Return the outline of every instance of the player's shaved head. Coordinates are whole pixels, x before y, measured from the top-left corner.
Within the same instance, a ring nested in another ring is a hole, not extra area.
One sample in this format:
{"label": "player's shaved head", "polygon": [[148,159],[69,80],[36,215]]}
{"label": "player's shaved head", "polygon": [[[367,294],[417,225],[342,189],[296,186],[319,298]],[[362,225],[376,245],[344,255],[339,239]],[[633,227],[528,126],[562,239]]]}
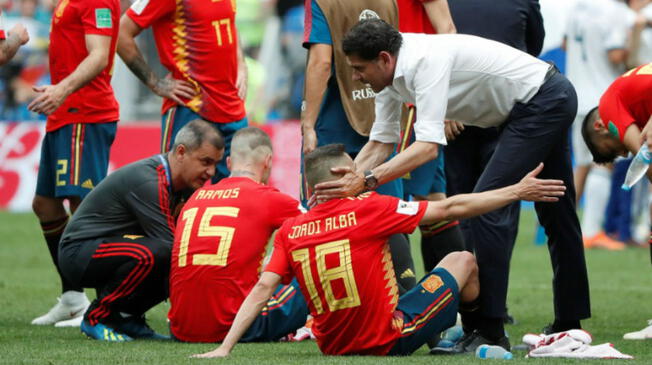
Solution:
{"label": "player's shaved head", "polygon": [[234,164],[249,162],[258,163],[262,162],[268,156],[272,154],[272,145],[270,137],[261,129],[254,127],[247,127],[236,132],[232,140],[230,156]]}
{"label": "player's shaved head", "polygon": [[205,142],[209,143],[219,150],[223,150],[225,146],[223,137],[217,129],[208,122],[201,119],[197,119],[190,122],[180,129],[175,138],[172,151],[176,151],[179,145],[184,145],[187,151],[193,151],[200,147]]}
{"label": "player's shaved head", "polygon": [[304,157],[304,171],[309,188],[313,189],[316,184],[339,179],[341,175],[332,173],[330,168],[339,167],[346,167],[353,166],[353,161],[346,152],[343,144],[329,144],[315,149]]}

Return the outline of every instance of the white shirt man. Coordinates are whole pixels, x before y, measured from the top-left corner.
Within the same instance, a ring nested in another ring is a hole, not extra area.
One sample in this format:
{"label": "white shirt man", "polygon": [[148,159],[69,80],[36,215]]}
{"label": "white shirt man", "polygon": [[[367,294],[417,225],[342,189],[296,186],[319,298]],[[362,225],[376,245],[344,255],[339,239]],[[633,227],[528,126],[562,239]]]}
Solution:
{"label": "white shirt man", "polygon": [[414,127],[417,140],[445,145],[444,120],[455,120],[467,125],[486,127],[498,126],[504,122],[515,104],[528,102],[537,92],[551,66],[543,61],[501,43],[474,36],[460,34],[431,36],[420,34],[403,34],[403,44],[398,55],[392,84],[379,93],[376,98],[376,119],[372,127],[370,139],[386,143],[398,143],[400,132],[400,103],[407,102],[415,104],[419,112]]}

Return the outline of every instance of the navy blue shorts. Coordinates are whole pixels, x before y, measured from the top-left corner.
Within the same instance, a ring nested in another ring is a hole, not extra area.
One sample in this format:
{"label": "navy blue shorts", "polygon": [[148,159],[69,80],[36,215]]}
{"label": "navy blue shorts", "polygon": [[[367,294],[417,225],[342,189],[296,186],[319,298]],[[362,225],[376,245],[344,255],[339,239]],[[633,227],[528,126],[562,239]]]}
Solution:
{"label": "navy blue shorts", "polygon": [[[162,117],[162,125],[161,154],[170,150],[174,143],[174,139],[181,128],[190,122],[196,119],[203,119],[201,116],[185,106],[177,106],[169,109]],[[239,130],[248,127],[248,120],[246,117],[241,120],[227,123],[211,123],[221,134],[225,142],[225,152],[223,158],[217,165],[216,173],[212,180],[213,184],[214,183],[230,175],[229,171],[226,164],[226,159],[230,154],[231,141],[235,133]]]}
{"label": "navy blue shorts", "polygon": [[58,198],[71,196],[84,197],[106,176],[108,168],[110,148],[114,140],[117,128],[117,121],[107,123],[78,123],[66,125],[54,131],[46,133],[42,145],[36,190],[36,195],[47,197]]}
{"label": "navy blue shorts", "polygon": [[276,341],[304,326],[309,312],[307,304],[300,291],[298,282],[295,277],[289,285],[280,285],[261,312],[239,342],[265,342]]}
{"label": "navy blue shorts", "polygon": [[413,288],[399,298],[396,314],[403,317],[398,320],[403,322],[401,336],[387,355],[409,355],[419,348],[436,334],[454,325],[456,321],[459,303],[459,291],[456,280],[448,271],[440,267],[434,269],[427,275]]}
{"label": "navy blue shorts", "polygon": [[[446,180],[444,160],[444,148],[440,145],[438,149],[438,156],[434,159],[420,166],[408,173],[402,178],[404,189],[404,199],[409,200],[410,196],[426,198],[431,193],[446,193]],[[415,141],[414,133],[412,125],[416,120],[416,115],[414,107],[410,106],[409,118],[413,119],[409,122],[409,130],[403,133],[402,140],[398,151],[402,151]]]}

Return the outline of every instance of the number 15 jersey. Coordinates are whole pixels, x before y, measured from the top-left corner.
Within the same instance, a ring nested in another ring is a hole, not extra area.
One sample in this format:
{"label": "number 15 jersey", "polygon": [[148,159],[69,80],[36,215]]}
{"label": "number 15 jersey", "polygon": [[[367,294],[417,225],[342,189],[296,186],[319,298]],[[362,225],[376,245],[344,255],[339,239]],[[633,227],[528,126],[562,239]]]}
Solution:
{"label": "number 15 jersey", "polygon": [[299,214],[299,202],[273,188],[258,183],[246,177],[230,177],[222,180],[217,184],[197,190],[185,205],[177,224],[171,262],[170,283],[170,297],[171,307],[168,315],[171,333],[179,340],[190,342],[221,342],[226,335],[240,306],[257,281],[268,241],[274,231],[280,227],[284,220]]}
{"label": "number 15 jersey", "polygon": [[385,355],[401,335],[402,324],[394,315],[398,301],[398,290],[387,239],[390,235],[398,233],[411,233],[418,225],[426,210],[427,202],[406,202],[393,197],[370,193],[353,198],[332,200],[317,206],[306,213],[286,221],[276,236],[272,258],[265,270],[281,275],[286,283],[295,275],[314,318],[313,330],[322,353],[334,355],[350,354],[373,355]]}

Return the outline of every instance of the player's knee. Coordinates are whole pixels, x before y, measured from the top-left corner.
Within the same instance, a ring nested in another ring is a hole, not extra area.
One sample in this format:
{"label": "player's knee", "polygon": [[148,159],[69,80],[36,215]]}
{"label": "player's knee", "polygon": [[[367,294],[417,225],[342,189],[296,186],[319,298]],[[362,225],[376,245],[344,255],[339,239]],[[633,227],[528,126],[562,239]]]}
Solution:
{"label": "player's knee", "polygon": [[474,255],[467,251],[457,251],[449,254],[443,259],[441,263],[443,267],[449,266],[450,267],[449,271],[454,268],[454,271],[464,277],[470,277],[477,276],[478,270],[477,262]]}

